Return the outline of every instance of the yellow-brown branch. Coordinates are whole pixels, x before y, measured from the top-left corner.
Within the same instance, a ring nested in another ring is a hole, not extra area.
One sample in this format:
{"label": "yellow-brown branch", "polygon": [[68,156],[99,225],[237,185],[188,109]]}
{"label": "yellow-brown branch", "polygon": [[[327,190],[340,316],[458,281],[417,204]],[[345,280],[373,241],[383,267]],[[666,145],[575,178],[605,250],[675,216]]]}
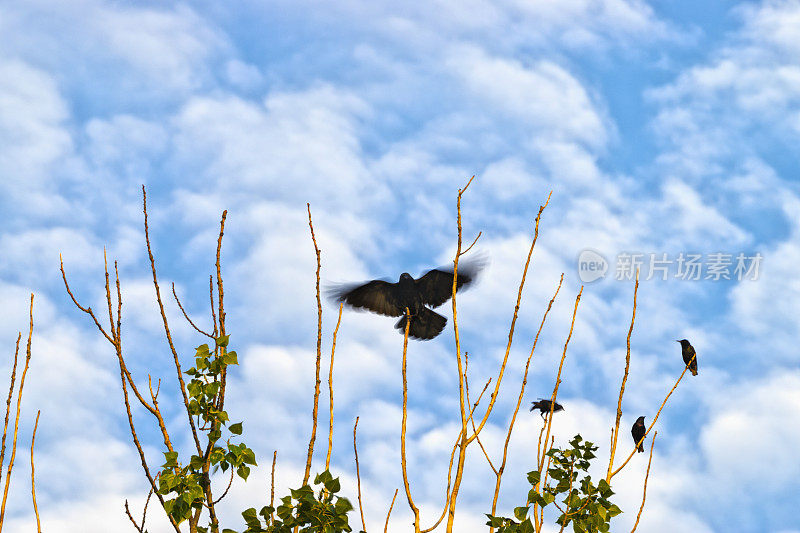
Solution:
{"label": "yellow-brown branch", "polygon": [[630,342],[636,314],[637,297],[639,281],[639,270],[637,267],[634,292],[632,317],[626,341],[626,362],[622,381],[619,394],[615,423],[612,433],[609,461],[606,481],[610,480],[610,477],[616,450],[619,431],[619,426],[622,414],[622,401],[624,393],[630,365]]}

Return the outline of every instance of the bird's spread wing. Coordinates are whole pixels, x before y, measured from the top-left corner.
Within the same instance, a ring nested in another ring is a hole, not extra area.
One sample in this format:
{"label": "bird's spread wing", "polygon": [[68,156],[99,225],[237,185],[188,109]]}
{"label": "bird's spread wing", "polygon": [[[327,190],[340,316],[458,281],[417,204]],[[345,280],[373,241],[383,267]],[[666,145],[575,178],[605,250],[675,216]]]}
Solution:
{"label": "bird's spread wing", "polygon": [[[423,298],[424,303],[434,308],[442,304],[452,296],[453,268],[441,268],[431,270],[414,282]],[[485,258],[479,258],[459,263],[456,285],[456,291],[468,285],[476,279],[479,272],[486,264]]]}
{"label": "bird's spread wing", "polygon": [[383,280],[375,280],[362,284],[347,284],[331,287],[327,292],[329,296],[337,302],[343,302],[354,308],[363,308],[386,316],[400,316],[404,314],[404,310],[397,304],[397,285]]}

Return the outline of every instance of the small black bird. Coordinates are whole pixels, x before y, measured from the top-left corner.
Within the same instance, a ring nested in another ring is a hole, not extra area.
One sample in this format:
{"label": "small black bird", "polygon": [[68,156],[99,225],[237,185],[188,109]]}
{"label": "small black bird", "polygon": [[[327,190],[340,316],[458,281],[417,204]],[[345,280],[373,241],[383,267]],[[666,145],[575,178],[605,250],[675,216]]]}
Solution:
{"label": "small black bird", "polygon": [[[540,415],[543,419],[547,413],[548,415],[551,410],[551,400],[547,399],[540,399],[536,402],[532,402],[531,412],[535,409],[540,409]],[[552,406],[552,410],[554,413],[559,411],[564,410],[563,406],[556,402]]]}
{"label": "small black bird", "polygon": [[698,374],[697,365],[697,358],[695,350],[688,340],[684,339],[678,341],[681,345],[682,357],[686,365],[688,365],[691,372],[694,377]]}
{"label": "small black bird", "polygon": [[645,416],[640,416],[636,421],[632,427],[631,432],[635,445],[639,444],[638,445],[638,453],[644,452],[643,444],[638,441],[642,440],[646,433],[645,423],[644,422]]}
{"label": "small black bird", "polygon": [[[337,302],[343,302],[354,308],[362,308],[387,316],[401,317],[394,327],[404,334],[406,325],[406,307],[410,312],[409,337],[421,340],[429,340],[440,334],[448,319],[426,307],[436,308],[452,297],[453,268],[442,267],[429,271],[418,279],[414,279],[410,274],[403,272],[396,284],[381,279],[357,284],[345,284],[331,287],[327,290],[328,296]],[[487,261],[480,256],[471,260],[460,261],[456,281],[456,290],[467,286],[473,282]]]}

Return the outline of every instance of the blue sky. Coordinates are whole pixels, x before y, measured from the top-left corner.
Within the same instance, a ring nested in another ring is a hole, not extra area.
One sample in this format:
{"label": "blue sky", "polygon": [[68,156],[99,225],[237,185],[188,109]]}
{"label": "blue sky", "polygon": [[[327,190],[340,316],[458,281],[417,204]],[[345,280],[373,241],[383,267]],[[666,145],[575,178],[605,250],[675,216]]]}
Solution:
{"label": "blue sky", "polygon": [[[8,531],[31,531],[26,453],[35,410],[43,409],[37,437],[37,494],[43,523],[49,532],[122,530],[128,526],[121,504],[127,497],[138,510],[148,490],[127,431],[113,351],[65,295],[58,270],[59,252],[81,301],[102,308],[102,248],[119,261],[125,301],[124,334],[129,365],[140,382],[149,374],[165,379],[161,401],[176,442],[188,443],[153,294],[142,229],[140,184],[148,187],[153,244],[163,288],[173,281],[191,315],[203,322],[219,217],[228,208],[224,260],[228,325],[242,364],[231,376],[228,409],[233,419],[245,419],[245,436],[261,461],[248,483],[235,485],[222,512],[230,527],[243,527],[237,511],[265,503],[271,451],[278,449],[278,493],[300,482],[309,430],[315,349],[314,256],[306,222],[306,202],[311,202],[326,283],[413,274],[450,262],[455,243],[455,193],[471,175],[477,176],[463,200],[465,236],[483,232],[478,248],[492,259],[479,285],[459,299],[459,319],[474,388],[497,372],[538,207],[554,191],[542,220],[504,385],[482,440],[497,455],[533,336],[562,271],[565,280],[533,360],[525,400],[549,395],[580,280],[576,258],[585,249],[597,250],[610,264],[607,276],[585,286],[559,394],[566,408],[553,422],[559,443],[578,433],[598,443],[605,458],[624,358],[634,285],[614,279],[618,254],[724,254],[762,255],[757,280],[655,279],[641,281],[621,439],[627,450],[627,429],[641,413],[650,419],[682,368],[676,339],[689,338],[698,350],[700,374],[683,381],[661,416],[641,532],[798,531],[800,378],[796,352],[800,215],[797,144],[800,139],[800,1],[647,3],[639,0],[368,2],[191,2],[185,3],[27,0],[0,5],[0,250],[0,346],[11,356],[17,331],[27,328],[28,293],[36,293],[34,354],[25,390],[20,447],[7,517]],[[401,487],[399,460],[401,339],[384,317],[348,312],[343,316],[337,348],[334,468],[353,497],[352,423],[359,415],[359,450],[368,530],[379,529],[395,488]],[[425,524],[440,512],[449,447],[458,429],[457,387],[452,330],[432,341],[409,346],[411,484]],[[522,500],[540,419],[525,412],[517,423],[500,501],[506,514]],[[481,531],[491,504],[490,472],[478,449],[470,451],[456,525],[461,532]],[[629,529],[639,505],[646,458],[639,456],[616,479],[619,531]],[[187,360],[204,340],[180,320],[176,305],[168,303],[176,343]],[[135,413],[153,463],[159,461],[158,440],[143,412]],[[411,514],[399,496],[389,530],[406,531]],[[335,309],[325,306],[323,351],[328,351]],[[153,511],[150,531],[167,531],[161,513]],[[324,463],[324,438],[316,447]]]}

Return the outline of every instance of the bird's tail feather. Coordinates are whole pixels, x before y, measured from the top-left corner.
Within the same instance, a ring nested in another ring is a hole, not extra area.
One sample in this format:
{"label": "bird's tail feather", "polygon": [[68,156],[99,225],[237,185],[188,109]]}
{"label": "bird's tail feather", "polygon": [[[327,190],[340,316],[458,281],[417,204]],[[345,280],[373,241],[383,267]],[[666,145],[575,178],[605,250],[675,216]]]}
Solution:
{"label": "bird's tail feather", "polygon": [[[439,335],[444,328],[447,322],[445,317],[427,308],[423,308],[418,314],[411,316],[411,320],[409,328],[409,337],[415,338],[421,340],[429,340]],[[395,328],[400,330],[401,334],[404,333],[406,325],[406,317],[404,316],[396,323]]]}

